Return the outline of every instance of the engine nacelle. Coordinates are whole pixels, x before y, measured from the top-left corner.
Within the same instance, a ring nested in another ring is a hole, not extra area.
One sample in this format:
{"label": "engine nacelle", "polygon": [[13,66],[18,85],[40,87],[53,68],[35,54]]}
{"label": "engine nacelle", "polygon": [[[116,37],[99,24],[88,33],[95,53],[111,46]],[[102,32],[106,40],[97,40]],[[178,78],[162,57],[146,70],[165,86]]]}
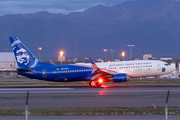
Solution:
{"label": "engine nacelle", "polygon": [[128,81],[129,77],[127,74],[123,73],[121,73],[113,75],[113,82],[124,82]]}

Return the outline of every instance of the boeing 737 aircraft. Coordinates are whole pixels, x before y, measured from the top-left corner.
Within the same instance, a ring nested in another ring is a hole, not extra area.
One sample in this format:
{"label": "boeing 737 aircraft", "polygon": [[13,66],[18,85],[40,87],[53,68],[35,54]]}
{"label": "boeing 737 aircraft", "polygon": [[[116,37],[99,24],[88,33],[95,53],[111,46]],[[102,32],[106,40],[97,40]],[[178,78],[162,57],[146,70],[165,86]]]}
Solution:
{"label": "boeing 737 aircraft", "polygon": [[123,73],[115,73],[108,70],[109,71],[104,70],[100,70],[90,58],[92,65],[93,66],[75,65],[77,64],[67,65],[57,65],[45,63],[38,60],[23,44],[17,37],[11,37],[9,38],[11,43],[12,49],[14,52],[17,63],[19,68],[17,69],[17,73],[20,75],[27,76],[25,77],[36,79],[52,81],[58,82],[62,82],[81,81],[89,81],[90,85],[99,87],[105,82],[124,82],[128,81],[128,75]]}
{"label": "boeing 737 aircraft", "polygon": [[145,77],[158,76],[170,73],[176,69],[174,68],[167,63],[162,61],[153,60],[149,60],[143,61],[145,60],[131,61],[113,62],[107,63],[109,62],[103,63],[97,63],[97,65],[93,62],[91,58],[89,58],[91,62],[91,66],[90,64],[81,64],[61,65],[57,65],[45,63],[38,60],[23,44],[17,37],[10,37],[10,41],[16,58],[17,63],[19,68],[17,70],[18,74],[21,75],[25,76],[29,78],[44,80],[59,82],[85,81],[89,81],[90,86],[95,86],[100,87],[103,83],[108,82],[124,82],[128,81],[129,77]]}

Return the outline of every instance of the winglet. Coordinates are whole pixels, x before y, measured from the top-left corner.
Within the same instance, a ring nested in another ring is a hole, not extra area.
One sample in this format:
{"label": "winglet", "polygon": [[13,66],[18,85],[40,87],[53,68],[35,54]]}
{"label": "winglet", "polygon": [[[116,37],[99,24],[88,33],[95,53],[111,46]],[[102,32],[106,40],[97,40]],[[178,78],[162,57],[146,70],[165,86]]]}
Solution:
{"label": "winglet", "polygon": [[91,61],[92,67],[93,69],[91,74],[95,72],[98,68],[97,66],[91,58],[89,56],[90,63]]}
{"label": "winglet", "polygon": [[49,60],[52,65],[55,65],[53,61],[51,60]]}

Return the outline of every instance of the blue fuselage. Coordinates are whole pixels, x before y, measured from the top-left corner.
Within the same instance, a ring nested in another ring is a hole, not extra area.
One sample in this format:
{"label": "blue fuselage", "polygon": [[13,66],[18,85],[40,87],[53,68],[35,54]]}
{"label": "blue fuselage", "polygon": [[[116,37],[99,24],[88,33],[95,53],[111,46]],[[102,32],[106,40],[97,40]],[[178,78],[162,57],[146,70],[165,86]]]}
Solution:
{"label": "blue fuselage", "polygon": [[19,75],[21,75],[25,76],[29,78],[33,78],[36,79],[52,81],[63,82],[81,81],[90,81],[93,76],[93,74],[91,74],[93,69],[90,67],[74,65],[54,65],[52,66],[36,67],[36,68],[28,69],[32,71],[27,72],[19,71],[17,71]]}

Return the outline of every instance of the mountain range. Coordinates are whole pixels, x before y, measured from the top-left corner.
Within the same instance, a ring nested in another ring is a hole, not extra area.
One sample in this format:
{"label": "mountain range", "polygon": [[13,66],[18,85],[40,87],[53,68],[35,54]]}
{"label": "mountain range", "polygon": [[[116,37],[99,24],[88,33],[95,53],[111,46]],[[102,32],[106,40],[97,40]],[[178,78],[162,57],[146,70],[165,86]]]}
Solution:
{"label": "mountain range", "polygon": [[[49,13],[45,11],[40,11],[33,14],[24,14],[6,15],[0,16],[0,51],[4,51],[4,49],[10,49],[11,52],[11,46],[9,40],[9,36],[17,36],[30,50],[34,55],[38,57],[38,47],[42,47],[42,58],[51,59],[57,59],[58,53],[60,50],[64,50],[66,58],[73,58],[77,57],[81,59],[89,56],[93,58],[103,58],[106,56],[102,49],[115,49],[114,58],[123,58],[120,56],[122,51],[126,51],[126,58],[129,59],[129,49],[126,45],[131,44],[136,45],[132,50],[132,58],[142,57],[143,54],[151,54],[156,57],[169,56],[175,58],[180,58],[180,11],[180,1],[164,0],[131,0],[115,6],[107,7],[100,5],[90,8],[82,12],[73,12],[66,15]],[[108,59],[111,59],[111,53],[108,51]]]}

